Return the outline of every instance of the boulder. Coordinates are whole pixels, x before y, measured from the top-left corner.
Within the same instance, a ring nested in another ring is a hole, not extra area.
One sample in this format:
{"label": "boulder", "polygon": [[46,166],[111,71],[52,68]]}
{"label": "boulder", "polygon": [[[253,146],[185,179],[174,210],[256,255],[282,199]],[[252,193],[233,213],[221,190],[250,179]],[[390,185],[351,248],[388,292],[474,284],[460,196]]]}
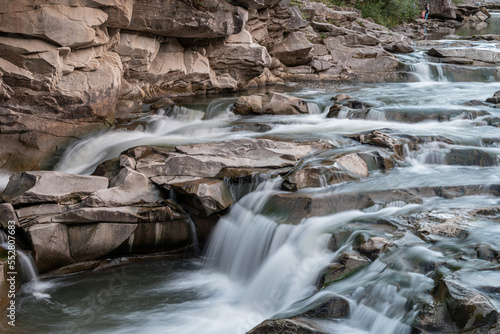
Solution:
{"label": "boulder", "polygon": [[302,32],[292,32],[286,37],[282,43],[278,45],[272,50],[271,55],[277,58],[284,64],[288,66],[292,66],[305,65],[311,61],[311,57],[309,54],[313,46],[307,39]]}
{"label": "boulder", "polygon": [[67,227],[63,224],[53,223],[47,224],[39,224],[31,226],[27,229],[27,233],[33,247],[35,263],[40,273],[41,273],[70,264],[75,262],[70,253]]}
{"label": "boulder", "polygon": [[347,318],[350,313],[350,309],[349,302],[346,298],[339,296],[329,297],[326,301],[320,301],[320,304],[314,305],[312,309],[303,313],[299,314],[298,317],[311,318],[323,318],[332,319]]}
{"label": "boulder", "polygon": [[372,132],[368,132],[360,134],[352,135],[348,136],[348,137],[358,141],[363,144],[367,144],[386,147],[392,149],[398,159],[403,159],[402,144],[396,139],[382,132],[378,131],[374,131]]}
{"label": "boulder", "polygon": [[93,260],[109,254],[129,238],[136,228],[138,224],[108,223],[101,223],[97,224],[82,224],[67,226],[70,253],[73,258],[77,261]]}
{"label": "boulder", "polygon": [[0,205],[0,224],[4,229],[6,231],[8,230],[9,222],[13,221],[15,225],[15,226],[19,226],[19,223],[18,218],[15,211],[14,210],[13,206],[9,203],[3,203],[1,204]]}
{"label": "boulder", "polygon": [[171,184],[170,189],[174,190],[176,196],[183,204],[188,205],[190,209],[194,209],[198,217],[208,217],[213,213],[220,212],[228,208],[234,201],[223,180],[217,179],[199,179],[197,180]]}
{"label": "boulder", "polygon": [[362,255],[357,252],[351,251],[342,254],[340,258],[338,263],[332,264],[330,265],[324,270],[322,279],[321,280],[321,285],[326,286],[334,282],[345,278],[355,273],[364,267],[370,264],[371,262],[369,259]]}
{"label": "boulder", "polygon": [[392,245],[390,241],[384,238],[380,237],[371,237],[360,245],[357,249],[360,253],[368,258],[373,261],[381,254],[387,252]]}
{"label": "boulder", "polygon": [[[42,38],[61,46],[76,48],[86,46],[99,45],[107,43],[109,39],[106,28],[99,28],[108,20],[108,15],[100,9],[81,6],[69,6],[53,4],[44,4],[42,5],[22,8],[20,11],[16,10],[16,6],[4,6],[3,12],[0,12],[0,32],[20,34]],[[21,5],[30,3],[26,0],[21,0]]]}
{"label": "boulder", "polygon": [[300,189],[314,187],[324,187],[328,185],[339,183],[347,181],[357,180],[358,177],[334,165],[332,166],[307,167],[294,171],[284,178],[282,186],[285,190],[296,191]]}
{"label": "boulder", "polygon": [[211,39],[229,36],[239,32],[242,28],[243,20],[239,15],[236,7],[223,0],[204,0],[204,2],[171,0],[134,0],[131,22],[127,27],[128,30],[138,31],[151,33],[156,35],[183,38],[196,38]]}
{"label": "boulder", "polygon": [[456,281],[445,277],[442,284],[442,288],[444,293],[445,302],[450,313],[451,317],[457,326],[461,331],[468,331],[483,326],[491,325],[496,323],[498,319],[498,311],[486,297],[477,292],[467,288]]}
{"label": "boulder", "polygon": [[20,172],[12,175],[8,184],[3,193],[3,200],[15,206],[23,204],[50,203],[74,203],[88,197],[91,194],[97,191],[106,189],[108,185],[108,179],[103,177],[75,175],[52,171],[35,171],[33,172]]}
{"label": "boulder", "polygon": [[302,99],[279,93],[271,92],[264,94],[257,94],[249,96],[240,96],[235,104],[233,112],[238,115],[272,114],[277,115],[292,115],[305,114],[309,112],[307,102]]}
{"label": "boulder", "polygon": [[164,198],[160,192],[150,180],[145,175],[134,170],[128,167],[124,167],[117,176],[110,181],[110,189],[101,189],[92,193],[89,197],[85,199],[81,205],[93,207],[101,207],[128,206],[147,203],[148,205],[160,203]]}
{"label": "boulder", "polygon": [[456,13],[455,8],[451,0],[440,0],[432,2],[432,3],[430,7],[429,16],[430,18],[447,19],[452,19],[452,20],[456,19]]}
{"label": "boulder", "polygon": [[207,56],[209,60],[211,68],[218,77],[225,75],[229,75],[232,79],[236,81],[238,88],[245,88],[250,80],[259,76],[271,65],[271,58],[265,47],[255,44],[228,43],[213,49],[209,52]]}
{"label": "boulder", "polygon": [[245,334],[275,334],[279,333],[288,334],[325,334],[325,332],[317,330],[302,320],[298,319],[273,319],[269,320],[266,320]]}
{"label": "boulder", "polygon": [[500,62],[500,54],[493,50],[486,49],[466,48],[446,48],[432,47],[427,53],[432,56],[436,57],[445,58],[462,58],[469,59],[482,62],[495,64]]}
{"label": "boulder", "polygon": [[233,0],[232,2],[246,8],[251,9],[260,9],[268,7],[272,7],[282,0]]}

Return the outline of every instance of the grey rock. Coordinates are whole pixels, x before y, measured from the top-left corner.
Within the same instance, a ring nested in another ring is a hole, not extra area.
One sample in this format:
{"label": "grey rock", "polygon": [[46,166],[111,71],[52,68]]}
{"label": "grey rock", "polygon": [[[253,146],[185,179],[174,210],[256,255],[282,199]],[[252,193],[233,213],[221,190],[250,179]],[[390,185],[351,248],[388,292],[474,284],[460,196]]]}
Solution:
{"label": "grey rock", "polygon": [[87,176],[75,175],[52,171],[38,171],[36,172],[20,172],[12,175],[8,184],[3,194],[3,199],[15,206],[22,204],[53,203],[61,203],[59,204],[74,203],[80,201],[96,191],[106,189],[109,181],[105,178],[96,176]]}
{"label": "grey rock", "polygon": [[272,50],[271,55],[279,59],[283,63],[288,66],[292,66],[303,65],[307,64],[311,59],[309,54],[313,46],[307,39],[302,32],[292,32],[286,37],[282,43],[277,46]]}

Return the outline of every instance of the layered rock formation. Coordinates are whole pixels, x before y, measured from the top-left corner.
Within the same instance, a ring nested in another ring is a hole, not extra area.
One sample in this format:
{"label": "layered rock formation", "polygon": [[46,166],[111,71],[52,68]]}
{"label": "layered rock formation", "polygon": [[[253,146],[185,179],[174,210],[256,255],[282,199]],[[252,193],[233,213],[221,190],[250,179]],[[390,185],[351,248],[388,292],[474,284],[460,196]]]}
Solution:
{"label": "layered rock formation", "polygon": [[142,111],[142,103],[163,96],[174,96],[232,91],[271,84],[282,83],[286,80],[360,80],[375,81],[390,80],[399,76],[400,64],[390,52],[407,52],[412,50],[410,40],[368,20],[362,19],[358,11],[330,8],[322,4],[303,0],[298,8],[288,0],[237,1],[207,0],[200,2],[192,1],[94,0],[11,1],[3,0],[0,7],[0,137],[4,144],[0,154],[0,167],[11,171],[45,169],[52,167],[64,148],[71,142],[93,132],[108,128],[117,118],[126,119],[134,111]]}

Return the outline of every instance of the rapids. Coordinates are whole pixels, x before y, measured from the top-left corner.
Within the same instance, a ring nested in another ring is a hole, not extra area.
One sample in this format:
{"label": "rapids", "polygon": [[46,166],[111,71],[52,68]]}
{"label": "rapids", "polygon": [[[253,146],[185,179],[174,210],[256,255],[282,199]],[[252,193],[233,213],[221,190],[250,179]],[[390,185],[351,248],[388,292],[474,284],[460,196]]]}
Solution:
{"label": "rapids", "polygon": [[[18,329],[25,333],[81,333],[112,334],[139,333],[148,334],[245,333],[266,319],[297,315],[331,296],[341,295],[349,301],[350,317],[339,320],[328,319],[318,322],[317,327],[328,333],[411,333],[413,322],[421,305],[432,302],[431,292],[434,282],[430,274],[435,269],[447,274],[453,268],[455,278],[468,288],[481,290],[500,312],[500,293],[483,287],[498,287],[500,272],[492,263],[468,257],[480,243],[500,251],[500,229],[498,223],[489,220],[467,221],[464,226],[467,233],[459,238],[438,238],[429,242],[423,241],[396,217],[428,213],[445,218],[451,209],[477,208],[500,205],[500,198],[491,196],[466,196],[453,199],[427,198],[418,204],[399,202],[383,207],[375,206],[364,211],[350,211],[304,219],[299,225],[278,224],[281,218],[266,213],[264,208],[269,196],[281,193],[279,177],[268,180],[258,180],[250,193],[242,197],[218,223],[207,248],[199,259],[176,262],[155,261],[81,274],[41,279],[43,294],[34,282],[25,284],[18,296]],[[338,153],[363,151],[365,147],[343,136],[376,129],[392,129],[399,134],[422,136],[445,136],[456,144],[429,142],[416,151],[405,151],[405,164],[385,173],[375,172],[360,181],[298,191],[314,197],[321,197],[333,193],[420,187],[500,183],[500,167],[446,165],[444,157],[451,149],[481,149],[499,157],[500,129],[486,124],[486,117],[500,117],[500,110],[491,105],[467,106],[466,102],[473,100],[484,101],[500,89],[495,68],[479,68],[469,72],[471,76],[457,80],[453,66],[430,62],[422,50],[400,57],[414,75],[415,82],[378,83],[294,84],[284,88],[273,88],[305,99],[314,111],[311,115],[236,117],[230,107],[237,97],[231,96],[181,99],[182,107],[169,116],[160,113],[144,117],[147,127],[142,131],[114,130],[92,136],[69,147],[56,170],[74,173],[91,173],[99,163],[115,157],[128,148],[140,145],[157,145],[172,146],[191,143],[262,137],[284,140],[302,140],[319,139],[331,142]],[[392,232],[377,228],[375,221],[390,219],[398,233],[397,246],[358,272],[319,291],[317,284],[323,270],[342,253],[352,250],[355,238],[364,232],[390,238]],[[338,94],[348,94],[375,107],[366,119],[355,119],[342,114],[340,118],[327,118],[331,97]],[[267,123],[272,128],[264,133],[238,129],[239,124]],[[329,156],[320,153],[308,158],[312,164],[319,164]],[[333,235],[339,235],[336,250],[327,247]],[[490,48],[489,42],[475,42],[473,47]]]}

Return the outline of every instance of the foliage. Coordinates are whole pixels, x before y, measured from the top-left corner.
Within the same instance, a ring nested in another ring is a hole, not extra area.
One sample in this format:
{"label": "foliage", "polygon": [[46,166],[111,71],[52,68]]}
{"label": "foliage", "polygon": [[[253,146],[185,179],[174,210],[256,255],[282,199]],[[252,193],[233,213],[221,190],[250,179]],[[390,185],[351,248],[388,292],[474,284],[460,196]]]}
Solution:
{"label": "foliage", "polygon": [[364,18],[370,17],[377,23],[389,27],[393,27],[409,20],[417,18],[421,10],[419,7],[419,0],[366,0],[356,1],[334,0],[330,0],[330,4],[341,6],[351,6],[360,10]]}

